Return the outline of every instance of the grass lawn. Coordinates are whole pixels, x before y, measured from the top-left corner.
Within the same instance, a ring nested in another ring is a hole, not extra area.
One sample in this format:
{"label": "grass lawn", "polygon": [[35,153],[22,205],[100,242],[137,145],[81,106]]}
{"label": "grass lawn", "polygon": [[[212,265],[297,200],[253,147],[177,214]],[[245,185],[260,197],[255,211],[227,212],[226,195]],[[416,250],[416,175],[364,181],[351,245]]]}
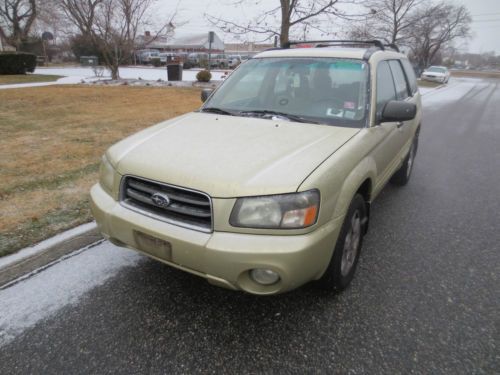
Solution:
{"label": "grass lawn", "polygon": [[455,77],[466,77],[487,78],[499,78],[500,80],[500,71],[484,71],[464,70],[460,70],[454,71],[456,70],[452,71],[451,70],[451,75]]}
{"label": "grass lawn", "polygon": [[27,83],[48,82],[52,82],[57,80],[63,76],[52,75],[30,74],[24,75],[0,75],[0,85],[15,84]]}
{"label": "grass lawn", "polygon": [[49,237],[59,232],[91,220],[89,205],[89,189],[98,179],[98,167],[101,155],[113,143],[148,126],[193,110],[201,105],[199,89],[183,88],[170,88],[67,86],[49,86],[45,87],[0,90],[0,257]]}

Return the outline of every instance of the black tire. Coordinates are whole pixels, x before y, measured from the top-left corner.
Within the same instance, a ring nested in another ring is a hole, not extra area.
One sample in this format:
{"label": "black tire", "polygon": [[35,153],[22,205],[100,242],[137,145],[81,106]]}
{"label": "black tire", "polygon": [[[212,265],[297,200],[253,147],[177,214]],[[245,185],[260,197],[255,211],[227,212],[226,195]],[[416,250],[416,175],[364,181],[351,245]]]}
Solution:
{"label": "black tire", "polygon": [[414,162],[418,147],[418,132],[413,141],[409,151],[402,165],[391,178],[390,182],[395,185],[400,186],[404,186],[409,182],[413,168]]}
{"label": "black tire", "polygon": [[[328,267],[322,277],[318,280],[318,284],[321,288],[334,291],[339,292],[347,288],[354,276],[359,258],[363,240],[364,230],[367,223],[367,209],[365,201],[361,194],[356,194],[352,200],[345,218],[331,259]],[[357,231],[357,243],[353,244],[352,242],[355,231]]]}

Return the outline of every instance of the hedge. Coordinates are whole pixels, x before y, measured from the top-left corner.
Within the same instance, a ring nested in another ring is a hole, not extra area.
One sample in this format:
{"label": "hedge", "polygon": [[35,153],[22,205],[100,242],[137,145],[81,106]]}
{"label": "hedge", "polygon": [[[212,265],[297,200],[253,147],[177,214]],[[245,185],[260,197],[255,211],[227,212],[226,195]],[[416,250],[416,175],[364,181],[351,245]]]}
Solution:
{"label": "hedge", "polygon": [[36,65],[36,55],[28,53],[16,52],[0,52],[0,74],[25,74],[28,72],[34,72]]}

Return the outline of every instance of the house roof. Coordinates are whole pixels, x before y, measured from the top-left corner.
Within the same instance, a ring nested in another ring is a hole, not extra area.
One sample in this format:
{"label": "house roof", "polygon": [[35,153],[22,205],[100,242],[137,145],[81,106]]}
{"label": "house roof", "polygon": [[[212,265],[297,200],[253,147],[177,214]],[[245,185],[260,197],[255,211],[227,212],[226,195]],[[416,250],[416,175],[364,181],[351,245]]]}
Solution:
{"label": "house roof", "polygon": [[[187,36],[168,38],[164,36],[141,35],[136,38],[136,46],[143,48],[156,48],[161,49],[166,48],[199,49],[208,49],[209,47],[208,32],[201,34],[195,34]],[[215,50],[224,50],[224,44],[220,38],[215,33],[214,40],[211,47]]]}

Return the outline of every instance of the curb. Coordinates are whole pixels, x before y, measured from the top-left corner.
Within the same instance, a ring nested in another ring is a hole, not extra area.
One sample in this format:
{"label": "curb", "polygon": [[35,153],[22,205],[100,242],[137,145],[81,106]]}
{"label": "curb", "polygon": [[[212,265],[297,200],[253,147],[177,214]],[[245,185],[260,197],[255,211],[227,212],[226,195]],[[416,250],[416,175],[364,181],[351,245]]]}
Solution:
{"label": "curb", "polygon": [[89,223],[60,234],[50,239],[46,240],[31,248],[24,249],[17,253],[0,259],[0,288],[8,284],[21,277],[47,265],[68,254],[99,241],[102,237],[95,223]]}

